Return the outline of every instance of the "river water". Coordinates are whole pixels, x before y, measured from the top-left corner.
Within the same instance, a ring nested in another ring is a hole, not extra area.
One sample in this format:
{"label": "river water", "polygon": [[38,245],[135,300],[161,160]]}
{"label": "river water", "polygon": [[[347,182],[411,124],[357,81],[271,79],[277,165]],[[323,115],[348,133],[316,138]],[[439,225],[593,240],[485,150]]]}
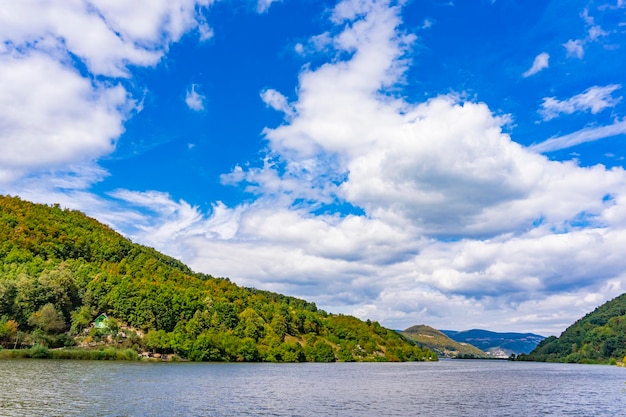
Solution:
{"label": "river water", "polygon": [[198,363],[164,363],[32,360],[0,360],[0,416],[317,416],[615,416],[626,415],[626,367],[497,361],[444,360],[434,363],[237,364]]}

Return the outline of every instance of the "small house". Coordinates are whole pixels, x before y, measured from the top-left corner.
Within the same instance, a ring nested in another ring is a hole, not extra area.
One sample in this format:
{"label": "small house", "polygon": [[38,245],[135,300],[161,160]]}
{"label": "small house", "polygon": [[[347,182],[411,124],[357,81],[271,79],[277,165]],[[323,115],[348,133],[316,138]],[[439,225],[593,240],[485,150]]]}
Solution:
{"label": "small house", "polygon": [[108,327],[108,318],[106,314],[102,313],[95,319],[94,323],[94,327],[97,329],[107,329]]}

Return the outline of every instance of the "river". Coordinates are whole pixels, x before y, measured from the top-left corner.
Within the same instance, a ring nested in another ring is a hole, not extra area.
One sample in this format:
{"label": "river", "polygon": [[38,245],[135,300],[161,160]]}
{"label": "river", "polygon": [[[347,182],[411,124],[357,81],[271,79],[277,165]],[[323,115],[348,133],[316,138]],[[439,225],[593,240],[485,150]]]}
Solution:
{"label": "river", "polygon": [[580,416],[613,416],[626,415],[626,367],[498,361],[445,360],[435,363],[231,364],[209,363],[168,363],[26,360],[0,360],[0,416],[263,416]]}

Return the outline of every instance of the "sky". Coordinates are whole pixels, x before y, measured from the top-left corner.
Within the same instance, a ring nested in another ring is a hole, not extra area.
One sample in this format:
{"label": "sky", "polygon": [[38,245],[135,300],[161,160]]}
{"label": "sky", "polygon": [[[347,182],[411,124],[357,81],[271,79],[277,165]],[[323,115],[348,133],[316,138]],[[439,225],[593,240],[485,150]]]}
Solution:
{"label": "sky", "polygon": [[626,0],[452,0],[136,0],[25,0],[0,4],[0,193],[79,210],[109,225],[132,240],[182,260],[196,271],[230,279],[235,283],[303,298],[329,312],[355,315],[400,330],[421,323],[441,329],[482,329],[558,335],[581,316],[626,291],[626,117]]}

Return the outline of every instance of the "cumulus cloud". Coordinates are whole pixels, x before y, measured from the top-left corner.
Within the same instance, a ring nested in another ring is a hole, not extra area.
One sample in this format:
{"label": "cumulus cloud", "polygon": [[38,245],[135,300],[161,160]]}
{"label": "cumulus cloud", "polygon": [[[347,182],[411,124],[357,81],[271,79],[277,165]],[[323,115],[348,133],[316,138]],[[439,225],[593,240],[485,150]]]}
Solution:
{"label": "cumulus cloud", "polygon": [[578,112],[590,111],[593,115],[605,109],[614,107],[620,102],[622,97],[612,97],[613,92],[621,88],[620,84],[612,84],[603,87],[597,86],[591,87],[583,92],[568,99],[560,101],[554,97],[548,97],[544,98],[539,112],[545,121],[555,118],[562,114],[571,114]]}
{"label": "cumulus cloud", "polygon": [[526,78],[529,77],[549,67],[549,53],[543,52],[536,56],[530,69],[529,69],[521,75]]}
{"label": "cumulus cloud", "polygon": [[33,51],[27,54],[12,54],[0,55],[0,105],[4,110],[0,116],[0,180],[10,181],[41,167],[53,168],[91,159],[112,152],[116,140],[123,131],[122,124],[135,104],[121,85],[103,83],[95,84],[83,77],[75,70],[66,66],[42,52]]}
{"label": "cumulus cloud", "polygon": [[[137,207],[138,220],[132,237],[178,255],[193,268],[232,278],[243,284],[305,297],[334,312],[352,313],[399,329],[419,322],[459,328],[486,327],[496,330],[538,330],[553,335],[593,307],[626,289],[625,263],[620,250],[626,242],[626,175],[621,168],[581,167],[574,162],[555,162],[512,141],[501,129],[510,119],[494,114],[486,104],[464,101],[453,93],[414,104],[397,97],[394,89],[406,70],[415,38],[401,31],[400,9],[386,2],[343,1],[330,15],[338,31],[324,35],[332,56],[346,56],[315,68],[303,66],[295,99],[291,102],[270,87],[261,94],[264,103],[285,113],[284,124],[264,130],[269,149],[260,167],[238,167],[222,179],[225,183],[244,184],[255,199],[232,207],[216,202],[209,214],[162,194],[119,191],[113,196]],[[348,210],[332,210],[339,205]]]}
{"label": "cumulus cloud", "polygon": [[[0,181],[5,183],[16,180],[25,175],[95,160],[114,151],[117,139],[123,131],[123,122],[138,108],[136,100],[122,85],[120,80],[130,76],[129,66],[151,66],[156,64],[172,43],[178,40],[186,32],[200,25],[198,14],[201,8],[209,6],[213,0],[141,1],[132,2],[101,0],[52,2],[40,0],[27,0],[7,3],[0,14],[0,38],[3,48],[0,58],[0,103],[5,110],[0,115]],[[87,74],[77,69],[76,60],[85,66]]]}
{"label": "cumulus cloud", "polygon": [[200,111],[204,110],[204,106],[205,96],[201,94],[197,91],[198,86],[196,84],[192,84],[190,89],[186,93],[185,101],[188,107],[192,110],[196,111]]}
{"label": "cumulus cloud", "polygon": [[42,0],[26,0],[7,4],[0,18],[0,37],[16,46],[29,45],[42,50],[67,50],[81,58],[93,73],[111,76],[128,76],[127,65],[153,65],[159,60],[169,43],[177,41],[182,35],[196,25],[196,6],[208,6],[213,0],[188,0],[166,1],[168,0],[126,2],[121,0],[93,0],[86,2],[75,0],[66,1],[58,4]]}

